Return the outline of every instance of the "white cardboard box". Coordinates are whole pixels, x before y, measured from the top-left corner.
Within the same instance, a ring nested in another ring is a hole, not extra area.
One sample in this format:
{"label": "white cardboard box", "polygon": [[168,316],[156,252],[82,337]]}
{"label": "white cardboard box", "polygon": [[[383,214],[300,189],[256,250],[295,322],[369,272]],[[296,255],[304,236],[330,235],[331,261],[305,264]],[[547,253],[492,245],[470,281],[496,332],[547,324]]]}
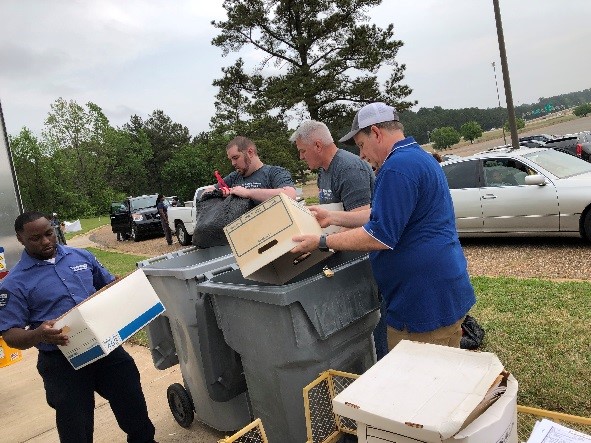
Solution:
{"label": "white cardboard box", "polygon": [[[343,203],[331,203],[325,204],[314,205],[324,209],[330,211],[344,211]],[[330,225],[325,228],[322,228],[323,232],[327,234],[331,234],[340,232],[344,229],[340,226]]]}
{"label": "white cardboard box", "polygon": [[493,353],[479,352],[403,340],[388,354],[333,399],[334,413],[356,420],[358,425],[358,441],[368,443],[517,443],[517,413],[516,408],[517,382],[510,374],[505,393],[478,417],[460,431],[463,424],[471,413],[481,401],[497,377],[503,370],[503,365]]}
{"label": "white cardboard box", "polygon": [[281,193],[260,204],[224,228],[225,233],[242,274],[244,278],[261,282],[276,284],[283,284],[312,266],[328,257],[332,252],[314,251],[308,254],[300,255],[289,252],[297,244],[291,240],[293,236],[303,234],[322,234],[322,229],[312,213],[305,207]]}
{"label": "white cardboard box", "polygon": [[58,328],[67,327],[67,334],[69,338],[69,345],[59,347],[75,369],[83,367],[107,355],[120,345],[136,332],[166,310],[142,270],[138,269],[131,274],[112,285],[94,294],[60,317],[53,327]]}

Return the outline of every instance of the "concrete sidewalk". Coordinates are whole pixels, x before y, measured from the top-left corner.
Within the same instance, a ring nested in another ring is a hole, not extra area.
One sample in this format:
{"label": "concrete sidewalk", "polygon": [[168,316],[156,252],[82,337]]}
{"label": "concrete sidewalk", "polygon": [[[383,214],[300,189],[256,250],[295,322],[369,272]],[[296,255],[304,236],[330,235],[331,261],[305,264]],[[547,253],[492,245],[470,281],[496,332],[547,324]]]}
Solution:
{"label": "concrete sidewalk", "polygon": [[[23,351],[22,361],[0,369],[0,441],[10,443],[59,443],[55,422],[54,411],[47,405],[42,381],[36,369],[37,350],[34,348]],[[149,350],[145,347],[125,344],[125,349],[133,356],[140,371],[142,384],[148,407],[150,417],[156,428],[156,440],[161,443],[166,442],[193,442],[214,443],[226,435],[195,421],[188,430],[180,427],[174,419],[168,405],[166,397],[166,388],[173,383],[182,383],[182,376],[178,365],[163,371],[158,370],[154,367]],[[103,398],[97,395],[95,410],[95,422],[94,443],[113,443],[126,441],[126,436],[119,428],[108,404]]]}

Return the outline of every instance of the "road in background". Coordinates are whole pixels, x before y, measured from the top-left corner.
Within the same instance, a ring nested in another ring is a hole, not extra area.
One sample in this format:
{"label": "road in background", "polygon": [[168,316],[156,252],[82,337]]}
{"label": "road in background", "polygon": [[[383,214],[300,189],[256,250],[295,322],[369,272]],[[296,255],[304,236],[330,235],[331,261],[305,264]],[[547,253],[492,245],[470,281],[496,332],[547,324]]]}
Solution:
{"label": "road in background", "polygon": [[[556,124],[551,124],[547,126],[538,128],[534,130],[528,130],[519,133],[519,136],[542,134],[561,135],[585,131],[591,131],[591,116],[587,116]],[[506,144],[502,137],[495,139],[476,143],[458,148],[453,148],[445,150],[439,152],[446,154],[454,154],[462,156],[468,156],[498,146]],[[510,143],[510,136],[507,136],[507,142]]]}

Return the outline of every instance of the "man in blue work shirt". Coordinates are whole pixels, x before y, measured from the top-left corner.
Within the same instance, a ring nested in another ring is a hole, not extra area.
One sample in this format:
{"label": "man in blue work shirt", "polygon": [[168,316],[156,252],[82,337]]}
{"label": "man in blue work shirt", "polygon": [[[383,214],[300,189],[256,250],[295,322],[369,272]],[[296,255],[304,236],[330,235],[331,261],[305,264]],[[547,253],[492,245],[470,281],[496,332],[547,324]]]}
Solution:
{"label": "man in blue work shirt", "polygon": [[56,410],[56,422],[60,441],[73,443],[92,442],[94,426],[94,391],[108,400],[119,425],[128,436],[128,442],[154,442],[155,428],[148,416],[147,407],[140,383],[139,371],[130,355],[121,346],[103,358],[75,371],[57,346],[68,344],[68,335],[60,329],[52,328],[57,318],[115,279],[89,251],[58,245],[55,232],[48,218],[40,212],[25,212],[15,219],[15,229],[17,238],[25,248],[19,261],[0,284],[0,333],[7,344],[18,349],[26,349],[35,346],[39,351],[37,368],[43,380],[48,404]]}
{"label": "man in blue work shirt", "polygon": [[355,141],[360,150],[360,157],[378,167],[371,210],[352,212],[313,209],[321,226],[334,225],[355,228],[328,236],[308,235],[297,236],[292,239],[300,243],[291,252],[300,253],[321,249],[370,251],[370,259],[373,273],[386,305],[388,330],[388,343],[390,350],[402,339],[459,347],[462,334],[461,324],[466,314],[476,301],[467,271],[467,263],[457,235],[453,205],[447,181],[442,169],[432,155],[421,148],[412,137],[405,137],[396,109],[383,103],[371,103],[360,109],[355,116],[351,130],[340,142]]}

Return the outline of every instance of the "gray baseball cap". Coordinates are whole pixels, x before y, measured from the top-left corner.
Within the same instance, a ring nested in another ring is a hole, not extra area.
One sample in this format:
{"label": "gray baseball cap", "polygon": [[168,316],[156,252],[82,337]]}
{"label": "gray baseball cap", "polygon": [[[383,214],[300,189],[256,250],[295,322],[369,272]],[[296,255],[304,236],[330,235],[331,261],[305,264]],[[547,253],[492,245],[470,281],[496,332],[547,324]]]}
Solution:
{"label": "gray baseball cap", "polygon": [[394,107],[393,107],[381,102],[376,102],[365,105],[357,112],[353,120],[351,131],[339,140],[339,142],[344,143],[350,142],[350,141],[360,130],[375,124],[390,121],[399,121],[399,117],[397,112]]}

